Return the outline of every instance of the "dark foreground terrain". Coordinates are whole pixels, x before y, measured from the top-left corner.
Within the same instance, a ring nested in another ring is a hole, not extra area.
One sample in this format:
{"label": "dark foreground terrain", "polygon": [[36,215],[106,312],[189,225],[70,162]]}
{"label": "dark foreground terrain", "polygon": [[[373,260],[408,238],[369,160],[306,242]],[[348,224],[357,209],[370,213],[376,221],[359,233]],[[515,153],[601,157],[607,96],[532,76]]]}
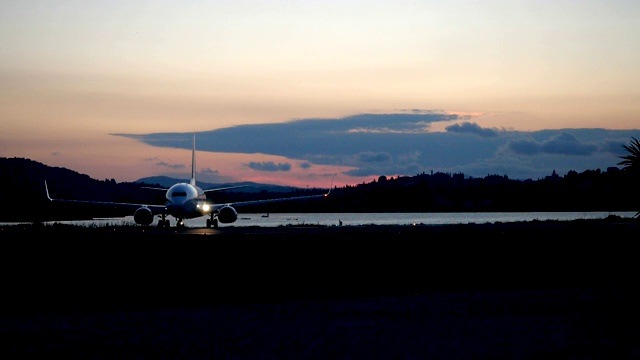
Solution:
{"label": "dark foreground terrain", "polygon": [[139,227],[83,228],[60,225],[14,225],[0,228],[2,305],[0,309],[0,355],[15,357],[30,356],[78,358],[232,358],[289,359],[312,358],[580,358],[632,358],[640,356],[638,286],[640,229],[635,221],[614,218],[602,220],[422,226],[285,227],[270,228],[160,229]]}

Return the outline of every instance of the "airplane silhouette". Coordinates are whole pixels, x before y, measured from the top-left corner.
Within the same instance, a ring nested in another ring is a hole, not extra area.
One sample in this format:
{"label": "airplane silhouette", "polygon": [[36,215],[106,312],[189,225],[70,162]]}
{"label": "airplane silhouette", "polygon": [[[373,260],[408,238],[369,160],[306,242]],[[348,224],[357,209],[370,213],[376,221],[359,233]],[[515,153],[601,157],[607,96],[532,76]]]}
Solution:
{"label": "airplane silhouette", "polygon": [[106,205],[113,209],[119,209],[133,213],[134,221],[138,224],[149,226],[152,222],[155,216],[159,216],[157,227],[170,227],[169,215],[175,218],[177,227],[184,227],[184,219],[189,219],[207,216],[206,227],[218,227],[219,223],[229,224],[237,220],[238,214],[235,208],[243,206],[286,201],[315,199],[327,197],[331,191],[331,185],[328,192],[320,195],[301,196],[285,198],[258,200],[219,204],[215,204],[209,201],[206,196],[206,192],[222,191],[242,187],[236,186],[204,190],[196,185],[196,162],[195,133],[193,137],[192,161],[191,178],[189,183],[182,182],[173,185],[167,189],[163,188],[145,187],[151,189],[166,191],[166,201],[164,205],[122,203],[97,201],[58,199],[51,198],[45,181],[45,189],[47,198],[54,203],[61,203],[93,205]]}

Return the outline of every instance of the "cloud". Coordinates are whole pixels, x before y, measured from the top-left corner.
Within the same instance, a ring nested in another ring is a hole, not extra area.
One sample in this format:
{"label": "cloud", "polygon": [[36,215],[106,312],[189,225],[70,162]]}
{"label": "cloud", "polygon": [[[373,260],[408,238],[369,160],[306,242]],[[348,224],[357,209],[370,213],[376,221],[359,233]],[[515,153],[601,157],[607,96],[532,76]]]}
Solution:
{"label": "cloud", "polygon": [[183,164],[170,164],[163,161],[155,163],[157,166],[169,168],[174,170],[176,169],[180,169],[185,168],[185,165]]}
{"label": "cloud", "polygon": [[277,163],[270,161],[265,162],[249,162],[248,167],[254,170],[261,171],[275,172],[280,171],[290,171],[292,166],[288,163],[281,163],[275,164]]}
{"label": "cloud", "polygon": [[218,170],[214,170],[210,168],[205,168],[201,170],[201,173],[205,175],[218,175],[219,173],[219,171]]}
{"label": "cloud", "polygon": [[[198,182],[215,183],[226,183],[238,181],[232,177],[223,175],[219,170],[208,168],[204,168],[198,172],[196,177],[198,180]],[[179,175],[174,176],[178,177]]]}
{"label": "cloud", "polygon": [[466,133],[473,134],[477,135],[481,137],[494,137],[498,136],[499,131],[497,129],[483,128],[478,125],[479,124],[468,122],[464,122],[460,124],[454,124],[446,127],[445,130],[450,132],[459,133]]}
{"label": "cloud", "polygon": [[593,144],[584,143],[578,140],[574,135],[566,133],[561,133],[542,144],[542,150],[547,153],[554,154],[559,154],[583,156],[591,155],[595,151],[597,150],[597,146]]}
{"label": "cloud", "polygon": [[628,140],[627,142],[616,141],[612,140],[607,140],[602,143],[602,147],[603,151],[609,152],[618,156],[624,155],[628,152],[623,148],[623,145],[627,144]]}
{"label": "cloud", "polygon": [[308,169],[312,167],[312,165],[310,163],[306,162],[302,163],[299,166],[304,169]]}
{"label": "cloud", "polygon": [[[251,154],[260,153],[301,161],[309,176],[314,176],[312,165],[348,167],[350,176],[413,175],[423,172],[456,172],[475,177],[497,174],[517,179],[542,178],[555,171],[562,175],[570,170],[579,171],[601,169],[617,165],[622,144],[628,143],[632,136],[640,137],[640,130],[574,129],[551,129],[527,132],[484,128],[478,124],[469,122],[448,126],[446,132],[434,132],[424,131],[426,125],[458,121],[462,118],[455,114],[431,112],[416,109],[407,113],[389,114],[364,114],[335,119],[299,119],[282,123],[241,125],[197,133],[198,149],[202,151]],[[145,135],[135,134],[120,134],[154,146],[190,149],[191,133],[154,133]],[[287,163],[251,162],[247,167],[260,171],[291,171],[292,165]],[[354,129],[367,129],[367,131],[351,131]],[[461,136],[461,134],[472,134],[477,136]]]}
{"label": "cloud", "polygon": [[394,159],[388,152],[380,152],[367,151],[359,153],[354,156],[355,160],[351,163],[358,164],[356,169],[349,170],[343,173],[352,176],[374,176],[385,175],[408,174],[416,174],[422,171],[421,166],[414,162],[410,162],[406,161],[413,158],[408,158]]}
{"label": "cloud", "polygon": [[541,152],[541,145],[535,141],[531,139],[518,139],[514,140],[511,140],[507,143],[506,148],[512,151],[517,154],[524,155],[535,155]]}
{"label": "cloud", "polygon": [[389,175],[408,174],[415,175],[424,172],[424,168],[420,164],[414,163],[408,164],[393,164],[389,166],[364,165],[352,170],[345,171],[344,174],[352,176],[372,176]]}
{"label": "cloud", "polygon": [[568,133],[562,132],[545,141],[539,142],[532,139],[513,140],[507,144],[507,148],[518,154],[532,156],[540,153],[579,156],[588,156],[593,154],[600,147],[595,143],[588,143],[580,141],[573,135]]}
{"label": "cloud", "polygon": [[421,155],[420,151],[414,151],[412,152],[406,153],[402,153],[395,155],[399,162],[400,161],[404,163],[415,162],[417,162]]}
{"label": "cloud", "polygon": [[380,152],[373,152],[369,151],[367,152],[363,152],[358,154],[357,156],[359,161],[367,163],[374,162],[389,162],[391,161],[391,157],[388,153]]}
{"label": "cloud", "polygon": [[325,132],[331,132],[335,134],[342,133],[421,133],[428,132],[429,125],[434,122],[450,121],[459,119],[459,115],[429,112],[427,113],[415,113],[405,114],[401,113],[387,114],[365,114],[355,115],[339,119],[317,119],[297,120],[280,124],[288,127],[292,130],[317,130]]}

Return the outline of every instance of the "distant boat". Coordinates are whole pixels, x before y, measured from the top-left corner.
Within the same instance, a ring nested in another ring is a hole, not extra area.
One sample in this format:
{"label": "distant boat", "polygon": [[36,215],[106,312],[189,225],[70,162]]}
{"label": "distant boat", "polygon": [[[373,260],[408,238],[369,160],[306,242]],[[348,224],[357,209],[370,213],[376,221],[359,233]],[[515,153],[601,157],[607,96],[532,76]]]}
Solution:
{"label": "distant boat", "polygon": [[267,214],[262,215],[263,218],[269,217],[269,216],[268,212]]}

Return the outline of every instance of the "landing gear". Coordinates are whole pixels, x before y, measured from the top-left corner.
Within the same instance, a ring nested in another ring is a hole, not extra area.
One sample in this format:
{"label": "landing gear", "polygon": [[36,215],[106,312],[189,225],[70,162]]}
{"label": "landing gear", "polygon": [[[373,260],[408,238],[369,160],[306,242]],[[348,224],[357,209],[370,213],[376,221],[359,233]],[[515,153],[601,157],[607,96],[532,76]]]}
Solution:
{"label": "landing gear", "polygon": [[218,228],[218,219],[213,217],[215,216],[212,214],[211,213],[211,218],[206,220],[206,227],[209,228],[213,226],[214,228]]}
{"label": "landing gear", "polygon": [[158,227],[160,228],[163,227],[169,228],[170,226],[170,222],[167,218],[166,220],[166,215],[163,214],[161,219],[158,221],[157,226]]}
{"label": "landing gear", "polygon": [[[166,219],[166,215],[162,215],[162,219],[158,220],[157,227],[160,228],[169,228],[171,227],[170,220]],[[185,224],[183,219],[177,219],[176,223],[176,227],[179,228],[184,228]]]}

